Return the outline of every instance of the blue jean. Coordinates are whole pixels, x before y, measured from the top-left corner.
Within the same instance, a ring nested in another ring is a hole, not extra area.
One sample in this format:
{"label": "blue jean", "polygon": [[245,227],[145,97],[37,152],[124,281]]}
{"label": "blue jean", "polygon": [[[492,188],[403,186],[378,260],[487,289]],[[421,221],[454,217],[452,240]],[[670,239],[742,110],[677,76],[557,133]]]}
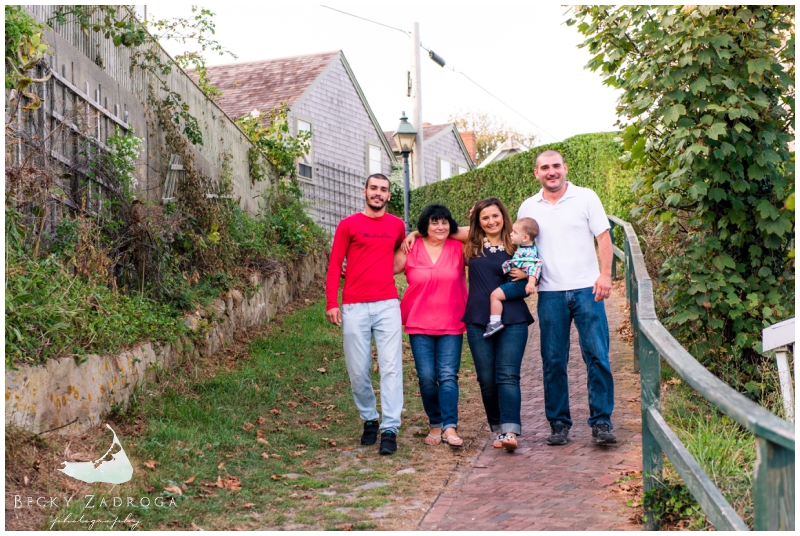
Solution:
{"label": "blue jean", "polygon": [[483,403],[491,430],[496,433],[521,433],[521,410],[520,371],[523,354],[527,343],[528,327],[525,322],[507,326],[492,337],[483,338],[487,326],[478,324],[467,324],[468,341],[475,365]]}
{"label": "blue jean", "polygon": [[458,375],[460,367],[463,335],[438,335],[410,334],[409,339],[415,363],[423,406],[429,419],[429,426],[433,428],[440,427],[444,430],[450,428],[457,428],[458,418]]}
{"label": "blue jean", "polygon": [[577,328],[582,356],[587,368],[587,380],[590,415],[587,423],[591,426],[603,422],[611,425],[611,416],[614,406],[614,391],[613,378],[609,362],[609,332],[604,303],[595,301],[591,287],[568,291],[539,291],[538,296],[538,312],[540,330],[546,417],[551,424],[561,423],[571,426],[567,367],[570,347],[570,329],[573,319]]}
{"label": "blue jean", "polygon": [[354,400],[362,421],[378,421],[375,396],[371,380],[372,362],[371,342],[374,337],[378,353],[382,415],[380,432],[390,430],[397,433],[400,424],[403,402],[402,345],[401,318],[398,299],[342,305],[342,317],[344,352]]}

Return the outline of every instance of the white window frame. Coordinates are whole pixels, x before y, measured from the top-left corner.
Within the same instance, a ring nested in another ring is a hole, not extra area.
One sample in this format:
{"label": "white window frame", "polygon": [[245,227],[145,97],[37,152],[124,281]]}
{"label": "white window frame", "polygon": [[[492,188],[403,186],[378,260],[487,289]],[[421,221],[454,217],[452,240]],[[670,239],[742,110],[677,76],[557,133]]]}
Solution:
{"label": "white window frame", "polygon": [[[373,141],[366,141],[366,156],[365,160],[366,170],[367,171],[366,176],[369,176],[375,173],[383,173],[383,151],[380,146],[379,142]],[[371,151],[373,148],[377,150],[380,158],[377,171],[371,168],[372,159],[371,158]]]}
{"label": "white window frame", "polygon": [[[453,176],[452,166],[452,162],[448,159],[443,157],[438,157],[438,179],[439,181],[447,179]],[[448,169],[449,173],[447,177],[444,177],[442,172],[443,170],[443,164],[447,164]]]}
{"label": "white window frame", "polygon": [[465,173],[469,171],[469,168],[461,165],[459,165],[461,164],[457,165],[458,175]]}
{"label": "white window frame", "polygon": [[[309,150],[308,154],[301,158],[298,158],[296,163],[297,169],[297,175],[298,179],[307,182],[314,182],[314,150],[313,135],[314,137],[313,123],[310,118],[298,115],[294,117],[295,135],[299,135],[301,131],[306,129],[301,129],[301,123],[307,124],[309,128],[307,130],[313,134],[309,140]],[[308,166],[311,170],[311,177],[307,177],[300,174],[300,164]]]}

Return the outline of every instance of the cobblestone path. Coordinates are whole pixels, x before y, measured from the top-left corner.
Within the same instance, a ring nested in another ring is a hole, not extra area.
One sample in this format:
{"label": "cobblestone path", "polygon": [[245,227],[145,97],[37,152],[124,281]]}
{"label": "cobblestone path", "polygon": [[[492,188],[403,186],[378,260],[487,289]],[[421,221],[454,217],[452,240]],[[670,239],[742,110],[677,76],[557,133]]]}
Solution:
{"label": "cobblestone path", "polygon": [[580,353],[577,332],[573,325],[569,368],[570,401],[573,424],[569,443],[564,446],[548,446],[545,441],[551,430],[544,414],[544,408],[538,322],[532,327],[522,366],[522,435],[518,440],[519,447],[514,454],[491,446],[492,437],[486,430],[480,433],[478,451],[469,464],[461,466],[420,523],[419,528],[425,530],[639,530],[643,527],[629,520],[630,512],[623,499],[612,492],[609,487],[627,471],[641,469],[641,432],[638,375],[634,374],[631,343],[621,340],[618,329],[628,315],[621,307],[624,302],[624,286],[615,285],[614,294],[606,303],[611,337],[610,359],[615,381],[615,408],[612,419],[618,444],[602,448],[591,443],[591,428],[587,425],[588,407],[585,366]]}

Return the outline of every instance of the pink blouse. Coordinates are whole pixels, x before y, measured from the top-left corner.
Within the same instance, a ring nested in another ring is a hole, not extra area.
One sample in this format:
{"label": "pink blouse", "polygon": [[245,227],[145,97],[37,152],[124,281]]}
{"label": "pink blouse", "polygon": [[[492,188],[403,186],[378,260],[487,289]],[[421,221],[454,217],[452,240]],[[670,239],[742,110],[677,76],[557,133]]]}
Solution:
{"label": "pink blouse", "polygon": [[466,332],[466,326],[461,320],[465,310],[467,295],[467,289],[462,242],[448,238],[437,261],[433,263],[421,239],[417,241],[407,257],[405,272],[408,284],[401,303],[402,322],[407,334],[446,335],[456,335]]}

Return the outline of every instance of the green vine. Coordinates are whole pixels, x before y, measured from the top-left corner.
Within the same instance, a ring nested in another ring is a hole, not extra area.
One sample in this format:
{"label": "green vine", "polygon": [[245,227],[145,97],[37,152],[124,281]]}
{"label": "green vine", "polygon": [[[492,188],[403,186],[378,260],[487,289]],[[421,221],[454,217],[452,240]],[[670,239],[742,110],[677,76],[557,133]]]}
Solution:
{"label": "green vine", "polygon": [[50,78],[50,74],[40,78],[34,78],[29,74],[43,59],[45,54],[51,51],[44,38],[41,24],[37,24],[21,7],[6,5],[5,10],[5,60],[6,64],[5,81],[5,87],[11,90],[9,94],[9,100],[11,107],[11,113],[7,113],[6,124],[11,123],[24,99],[29,102],[21,107],[25,111],[32,111],[38,109],[42,103],[41,98],[33,91],[28,91],[31,85],[45,82]]}
{"label": "green vine", "polygon": [[309,153],[311,132],[306,131],[298,132],[296,136],[291,136],[289,127],[288,116],[289,108],[284,102],[279,107],[266,114],[257,109],[237,120],[237,124],[256,146],[247,153],[250,163],[250,175],[254,183],[266,179],[266,169],[259,161],[258,154],[263,154],[276,169],[280,177],[296,179],[296,161]]}

